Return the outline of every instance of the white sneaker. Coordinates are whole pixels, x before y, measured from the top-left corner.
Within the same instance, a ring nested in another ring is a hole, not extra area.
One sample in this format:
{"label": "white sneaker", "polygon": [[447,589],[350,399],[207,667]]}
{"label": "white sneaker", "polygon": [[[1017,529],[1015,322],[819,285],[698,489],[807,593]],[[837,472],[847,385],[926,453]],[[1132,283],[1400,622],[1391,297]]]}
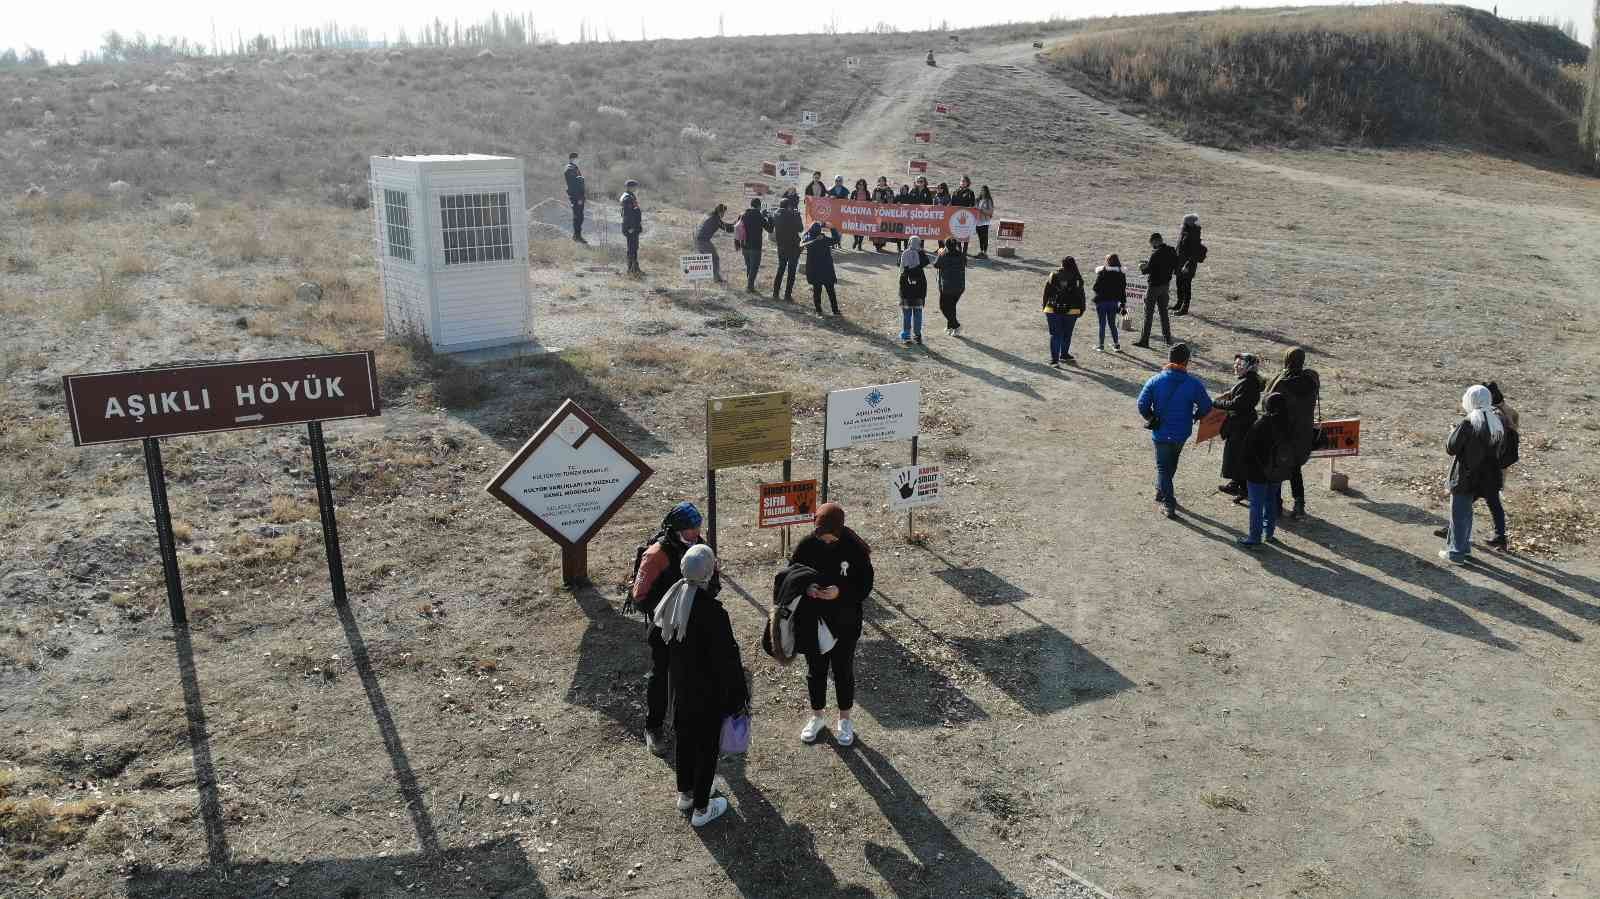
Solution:
{"label": "white sneaker", "polygon": [[961,328],[958,327],[953,330],[953,336],[959,338],[961,335]]}
{"label": "white sneaker", "polygon": [[825,719],[819,715],[813,715],[800,733],[800,739],[807,744],[814,743],[826,725]]}
{"label": "white sneaker", "polygon": [[721,797],[715,797],[710,800],[706,809],[702,811],[696,811],[692,814],[690,822],[693,827],[699,828],[709,823],[724,814],[729,808],[728,800]]}
{"label": "white sneaker", "polygon": [[836,737],[837,744],[841,746],[848,746],[852,744],[855,737],[853,725],[851,719],[845,719],[841,718],[839,722]]}
{"label": "white sneaker", "polygon": [[687,812],[691,810],[693,806],[693,798],[692,793],[680,792],[677,794],[676,805],[677,810],[681,812]]}

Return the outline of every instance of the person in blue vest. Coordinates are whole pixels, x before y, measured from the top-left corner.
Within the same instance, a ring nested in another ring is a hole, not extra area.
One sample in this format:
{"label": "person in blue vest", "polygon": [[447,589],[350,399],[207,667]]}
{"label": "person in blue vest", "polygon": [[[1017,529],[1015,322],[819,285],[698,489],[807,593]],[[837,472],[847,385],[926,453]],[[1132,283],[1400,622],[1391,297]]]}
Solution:
{"label": "person in blue vest", "polygon": [[1182,449],[1192,432],[1193,424],[1211,411],[1213,403],[1202,382],[1186,370],[1192,354],[1185,343],[1177,343],[1169,349],[1169,361],[1164,368],[1145,383],[1137,398],[1136,407],[1147,429],[1151,430],[1156,466],[1156,503],[1162,507],[1167,518],[1176,518],[1176,503],[1174,479]]}
{"label": "person in blue vest", "polygon": [[625,182],[625,191],[619,199],[622,213],[622,230],[627,246],[628,274],[635,276],[643,276],[638,260],[639,241],[642,231],[642,211],[638,203],[636,193],[640,183],[636,180],[630,179]]}
{"label": "person in blue vest", "polygon": [[572,210],[573,239],[580,243],[587,243],[582,234],[586,196],[585,180],[578,167],[578,154],[574,152],[569,154],[569,160],[564,171],[566,190]]}

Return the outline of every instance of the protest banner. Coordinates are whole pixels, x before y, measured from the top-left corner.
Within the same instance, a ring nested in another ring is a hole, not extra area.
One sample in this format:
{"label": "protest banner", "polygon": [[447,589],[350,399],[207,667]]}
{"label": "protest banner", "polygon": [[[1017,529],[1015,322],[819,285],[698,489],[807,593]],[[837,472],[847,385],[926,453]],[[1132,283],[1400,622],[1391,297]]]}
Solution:
{"label": "protest banner", "polygon": [[691,282],[695,282],[712,280],[714,275],[713,259],[710,254],[688,254],[680,256],[680,268],[686,279]]}
{"label": "protest banner", "polygon": [[773,528],[812,524],[814,520],[817,505],[818,483],[816,479],[761,484],[759,490],[758,528]]}
{"label": "protest banner", "polygon": [[843,233],[881,239],[899,239],[913,237],[944,240],[953,237],[964,240],[973,238],[978,222],[978,214],[972,208],[913,204],[891,204],[826,197],[805,197],[805,209],[808,222],[822,222]]}

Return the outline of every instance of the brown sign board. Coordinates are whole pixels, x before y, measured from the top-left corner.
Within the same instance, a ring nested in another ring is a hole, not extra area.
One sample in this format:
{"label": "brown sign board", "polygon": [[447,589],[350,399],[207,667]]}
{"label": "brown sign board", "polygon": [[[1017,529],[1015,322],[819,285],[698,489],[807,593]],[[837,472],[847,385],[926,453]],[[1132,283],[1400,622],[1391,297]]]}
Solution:
{"label": "brown sign board", "polygon": [[486,490],[565,549],[585,545],[646,481],[654,471],[571,399],[565,401],[490,481]]}
{"label": "brown sign board", "polygon": [[707,471],[781,461],[791,458],[792,418],[790,392],[775,392],[731,397],[710,398],[706,401]]}
{"label": "brown sign board", "polygon": [[818,480],[811,480],[766,483],[759,486],[758,528],[770,528],[812,524],[815,518],[817,504]]}
{"label": "brown sign board", "polygon": [[1206,442],[1219,436],[1229,414],[1225,410],[1214,408],[1198,422],[1196,430],[1195,443],[1198,444]]}
{"label": "brown sign board", "polygon": [[380,415],[380,401],[373,352],[335,354],[187,365],[137,370],[64,375],[63,386],[75,446]]}
{"label": "brown sign board", "polygon": [[1329,458],[1359,455],[1360,435],[1360,419],[1355,419],[1322,421],[1317,424],[1317,434],[1310,456],[1314,458]]}

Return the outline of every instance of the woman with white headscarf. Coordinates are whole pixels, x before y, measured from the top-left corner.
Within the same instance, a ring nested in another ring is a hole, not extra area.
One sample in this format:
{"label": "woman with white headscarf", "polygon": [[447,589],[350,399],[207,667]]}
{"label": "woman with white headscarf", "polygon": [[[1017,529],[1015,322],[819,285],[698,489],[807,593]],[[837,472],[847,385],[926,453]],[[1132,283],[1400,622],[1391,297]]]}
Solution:
{"label": "woman with white headscarf", "polygon": [[728,811],[728,800],[711,796],[720,750],[720,738],[723,718],[740,713],[748,706],[749,696],[739,651],[727,612],[708,587],[716,571],[716,559],[710,547],[702,544],[691,547],[680,562],[683,576],[657,605],[653,620],[669,650],[669,667],[675,705],[677,808],[682,812],[691,812],[691,825],[701,827]]}
{"label": "woman with white headscarf", "polygon": [[1465,417],[1456,425],[1446,444],[1446,452],[1455,458],[1448,478],[1452,496],[1450,520],[1445,547],[1438,552],[1440,557],[1458,565],[1470,559],[1474,504],[1478,498],[1484,499],[1494,519],[1496,534],[1488,545],[1500,548],[1506,547],[1505,518],[1499,495],[1504,482],[1499,453],[1506,435],[1501,416],[1494,411],[1491,391],[1483,385],[1474,385],[1465,392],[1461,404]]}
{"label": "woman with white headscarf", "polygon": [[921,344],[923,315],[928,286],[926,268],[931,260],[922,248],[923,242],[921,237],[912,237],[908,248],[901,253],[899,284],[899,296],[902,315],[902,328],[899,338],[904,345]]}

